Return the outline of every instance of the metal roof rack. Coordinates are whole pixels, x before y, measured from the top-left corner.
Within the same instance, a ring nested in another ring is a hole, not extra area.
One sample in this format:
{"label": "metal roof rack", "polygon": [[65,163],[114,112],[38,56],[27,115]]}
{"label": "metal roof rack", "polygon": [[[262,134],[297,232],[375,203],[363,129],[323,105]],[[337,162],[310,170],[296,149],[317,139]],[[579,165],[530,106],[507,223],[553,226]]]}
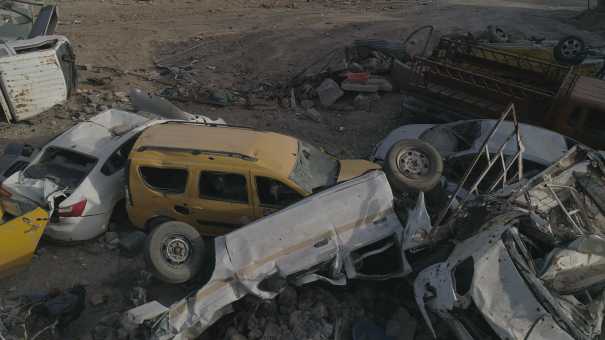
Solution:
{"label": "metal roof rack", "polygon": [[255,162],[258,159],[244,154],[232,152],[223,151],[209,150],[190,148],[167,147],[165,146],[142,146],[137,149],[138,152],[142,152],[150,150],[153,151],[178,152],[185,152],[190,153],[193,155],[208,155],[225,156],[230,157],[239,158],[243,160]]}
{"label": "metal roof rack", "polygon": [[215,123],[211,123],[200,121],[196,121],[176,120],[165,120],[160,124],[175,123],[194,125],[200,125],[212,127],[222,127],[235,128],[251,130],[257,131],[261,131],[249,126],[231,125],[227,124]]}

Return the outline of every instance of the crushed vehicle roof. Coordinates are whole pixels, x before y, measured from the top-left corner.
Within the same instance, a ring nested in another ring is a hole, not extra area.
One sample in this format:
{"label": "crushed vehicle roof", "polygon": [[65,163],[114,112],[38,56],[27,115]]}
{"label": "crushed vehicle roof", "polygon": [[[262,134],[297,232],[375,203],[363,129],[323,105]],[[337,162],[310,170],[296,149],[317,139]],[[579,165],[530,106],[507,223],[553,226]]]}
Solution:
{"label": "crushed vehicle roof", "polygon": [[56,146],[76,151],[84,154],[93,155],[103,155],[107,152],[111,152],[115,150],[115,146],[121,143],[120,136],[134,129],[142,126],[151,121],[142,116],[128,112],[113,109],[101,113],[84,122],[79,123],[50,142],[48,145]]}
{"label": "crushed vehicle roof", "polygon": [[138,151],[154,147],[169,149],[192,151],[215,152],[220,153],[224,152],[242,155],[254,161],[260,167],[270,168],[274,172],[282,172],[285,177],[289,176],[295,164],[297,158],[299,141],[292,137],[272,132],[257,131],[245,128],[221,126],[209,126],[201,124],[167,122],[147,129],[140,137],[132,150]]}
{"label": "crushed vehicle roof", "polygon": [[574,88],[571,93],[571,97],[575,100],[579,101],[584,102],[596,109],[602,109],[605,105],[605,82],[601,80],[589,77],[583,76],[576,79]]}

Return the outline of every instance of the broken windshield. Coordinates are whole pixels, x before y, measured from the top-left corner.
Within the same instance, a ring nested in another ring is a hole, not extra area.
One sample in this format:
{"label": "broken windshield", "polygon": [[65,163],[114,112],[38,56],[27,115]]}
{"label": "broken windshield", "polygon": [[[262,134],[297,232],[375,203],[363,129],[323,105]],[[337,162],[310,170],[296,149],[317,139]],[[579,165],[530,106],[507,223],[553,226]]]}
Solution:
{"label": "broken windshield", "polygon": [[49,147],[44,152],[39,161],[29,167],[25,170],[23,175],[27,178],[38,179],[49,179],[56,183],[60,188],[76,188],[86,177],[94,167],[97,162],[96,158],[76,152],[55,147]]}
{"label": "broken windshield", "polygon": [[18,3],[11,1],[0,1],[0,40],[8,41],[28,38],[33,26],[33,14],[32,7],[26,4]]}
{"label": "broken windshield", "polygon": [[339,164],[338,160],[329,155],[312,145],[304,142],[299,142],[299,151],[294,169],[289,177],[293,181],[307,192],[310,193],[320,188],[332,186],[337,182],[337,178],[339,171]]}

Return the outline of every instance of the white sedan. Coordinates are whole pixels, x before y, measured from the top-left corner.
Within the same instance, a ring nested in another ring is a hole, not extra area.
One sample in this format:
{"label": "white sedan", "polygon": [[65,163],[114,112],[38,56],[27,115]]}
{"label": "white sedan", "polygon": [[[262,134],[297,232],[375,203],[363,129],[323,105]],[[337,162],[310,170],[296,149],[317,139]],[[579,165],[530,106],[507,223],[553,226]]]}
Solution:
{"label": "white sedan", "polygon": [[46,233],[50,238],[62,241],[78,241],[87,240],[98,236],[106,231],[114,208],[124,199],[124,170],[130,150],[140,132],[146,128],[161,121],[147,118],[136,114],[117,110],[109,110],[71,128],[48,143],[25,169],[12,175],[3,182],[0,188],[0,204],[5,212],[14,216],[19,216],[39,206],[47,207],[54,211]]}

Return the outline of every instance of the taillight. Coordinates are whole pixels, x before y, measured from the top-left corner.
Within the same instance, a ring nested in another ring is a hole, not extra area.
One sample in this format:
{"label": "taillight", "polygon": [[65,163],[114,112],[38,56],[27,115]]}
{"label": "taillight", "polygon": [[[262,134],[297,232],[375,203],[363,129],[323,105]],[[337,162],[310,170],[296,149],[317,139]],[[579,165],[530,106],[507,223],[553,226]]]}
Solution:
{"label": "taillight", "polygon": [[87,200],[83,200],[79,202],[67,207],[61,207],[58,209],[58,213],[60,217],[78,217],[82,216],[86,206]]}
{"label": "taillight", "polygon": [[0,197],[5,198],[10,198],[12,195],[13,194],[0,185]]}

